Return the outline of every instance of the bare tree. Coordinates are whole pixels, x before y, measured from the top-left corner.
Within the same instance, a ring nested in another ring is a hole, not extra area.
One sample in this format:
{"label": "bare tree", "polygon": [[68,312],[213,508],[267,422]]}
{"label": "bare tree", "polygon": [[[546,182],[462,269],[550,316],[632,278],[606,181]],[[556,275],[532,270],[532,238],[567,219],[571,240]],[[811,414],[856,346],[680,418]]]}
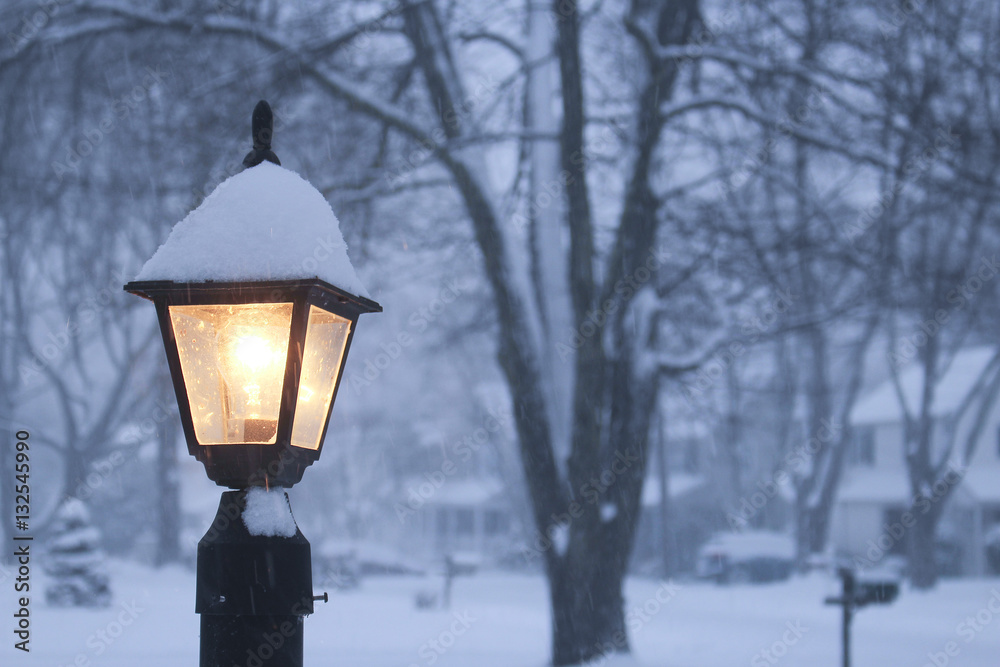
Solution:
{"label": "bare tree", "polygon": [[737,117],[709,114],[706,143],[715,151],[723,172],[715,190],[717,198],[708,202],[712,224],[727,241],[724,246],[731,272],[745,282],[752,299],[744,337],[749,345],[773,344],[780,353],[778,371],[788,374],[779,393],[788,418],[775,428],[787,436],[776,439],[779,449],[768,482],[778,475],[789,477],[795,489],[794,514],[799,564],[825,548],[832,508],[850,432],[848,417],[860,391],[869,349],[880,321],[871,294],[875,265],[863,260],[842,229],[853,220],[849,193],[857,172],[884,163],[880,155],[865,149],[865,138],[871,135],[870,109],[863,103],[874,84],[859,73],[863,71],[858,9],[848,4],[793,0],[752,9],[739,17],[740,26],[718,31],[692,55],[703,66],[715,62],[728,65],[711,90],[737,89],[715,103]]}
{"label": "bare tree", "polygon": [[[904,457],[908,472],[915,523],[908,534],[910,577],[917,588],[933,587],[938,577],[934,556],[937,528],[948,500],[973,457],[988,416],[1000,391],[1000,355],[995,356],[979,370],[969,394],[953,415],[943,420],[937,416],[943,377],[964,345],[993,341],[992,332],[983,335],[996,320],[996,255],[1000,242],[997,232],[996,197],[1000,167],[1000,108],[990,91],[997,77],[995,46],[990,36],[1000,16],[996,7],[961,2],[942,6],[928,6],[887,27],[880,54],[894,75],[884,80],[880,96],[895,113],[886,113],[883,134],[893,168],[883,170],[879,209],[870,211],[860,227],[860,247],[879,252],[890,273],[880,299],[888,312],[888,360],[902,415]],[[905,368],[919,368],[919,388],[902,384],[901,375]],[[986,52],[971,47],[972,42],[988,45]]]}

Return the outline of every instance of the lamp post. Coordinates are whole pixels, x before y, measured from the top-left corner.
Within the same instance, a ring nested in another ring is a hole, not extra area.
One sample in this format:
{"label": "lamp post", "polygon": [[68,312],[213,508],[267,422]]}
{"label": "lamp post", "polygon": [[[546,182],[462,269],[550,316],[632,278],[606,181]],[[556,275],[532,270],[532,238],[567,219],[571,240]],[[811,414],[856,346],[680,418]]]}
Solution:
{"label": "lamp post", "polygon": [[272,114],[267,102],[260,101],[252,114],[253,150],[244,159],[245,170],[223,183],[178,225],[125,290],[154,302],[189,452],[203,463],[210,479],[231,490],[223,493],[213,526],[198,545],[196,611],[201,617],[200,667],[216,667],[265,662],[276,667],[302,666],[302,620],[313,608],[310,545],[295,524],[285,490],[301,480],[305,468],[318,459],[358,317],[382,308],[367,297],[348,259],[337,220],[323,196],[299,176],[282,168],[271,148]]}

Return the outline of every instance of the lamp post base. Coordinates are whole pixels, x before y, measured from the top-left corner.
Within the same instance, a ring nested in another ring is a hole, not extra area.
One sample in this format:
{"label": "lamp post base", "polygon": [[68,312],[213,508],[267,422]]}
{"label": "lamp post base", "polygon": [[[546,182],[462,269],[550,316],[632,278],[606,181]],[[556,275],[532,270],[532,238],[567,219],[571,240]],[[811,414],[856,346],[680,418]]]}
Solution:
{"label": "lamp post base", "polygon": [[[313,612],[310,544],[297,528],[293,537],[250,534],[243,520],[243,513],[246,508],[246,490],[223,492],[215,521],[198,545],[196,611],[201,617],[200,667],[231,667],[235,665],[250,667],[303,667],[303,617]],[[270,493],[285,493],[279,489]]]}
{"label": "lamp post base", "polygon": [[271,616],[235,616],[201,615],[201,646],[200,667],[230,667],[234,665],[249,667],[301,667],[303,663],[303,617],[293,615]]}

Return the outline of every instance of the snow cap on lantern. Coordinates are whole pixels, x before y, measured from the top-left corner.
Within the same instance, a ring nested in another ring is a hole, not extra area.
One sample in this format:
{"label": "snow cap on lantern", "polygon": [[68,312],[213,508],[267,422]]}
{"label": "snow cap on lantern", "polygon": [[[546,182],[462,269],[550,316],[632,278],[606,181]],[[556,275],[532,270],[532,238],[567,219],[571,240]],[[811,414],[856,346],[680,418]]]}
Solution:
{"label": "snow cap on lantern", "polygon": [[232,177],[221,184],[193,211],[174,227],[166,241],[146,263],[136,277],[135,281],[216,282],[237,282],[317,278],[357,296],[369,297],[347,255],[347,246],[341,233],[339,223],[328,202],[318,190],[296,173],[265,161]]}

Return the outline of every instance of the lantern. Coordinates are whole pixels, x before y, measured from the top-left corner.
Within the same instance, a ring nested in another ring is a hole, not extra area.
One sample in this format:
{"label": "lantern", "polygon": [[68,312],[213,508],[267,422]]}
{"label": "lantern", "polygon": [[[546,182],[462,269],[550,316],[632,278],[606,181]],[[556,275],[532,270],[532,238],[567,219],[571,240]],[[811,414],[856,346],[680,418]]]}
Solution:
{"label": "lantern", "polygon": [[126,290],[154,301],[189,451],[204,464],[209,477],[218,484],[236,489],[261,486],[289,487],[301,480],[304,469],[319,457],[359,314],[382,311],[379,305],[367,297],[347,257],[338,222],[322,194],[302,178],[278,165],[268,141],[259,140],[258,107],[254,116],[255,151],[246,157],[250,167],[221,184],[203,203],[182,220]]}

